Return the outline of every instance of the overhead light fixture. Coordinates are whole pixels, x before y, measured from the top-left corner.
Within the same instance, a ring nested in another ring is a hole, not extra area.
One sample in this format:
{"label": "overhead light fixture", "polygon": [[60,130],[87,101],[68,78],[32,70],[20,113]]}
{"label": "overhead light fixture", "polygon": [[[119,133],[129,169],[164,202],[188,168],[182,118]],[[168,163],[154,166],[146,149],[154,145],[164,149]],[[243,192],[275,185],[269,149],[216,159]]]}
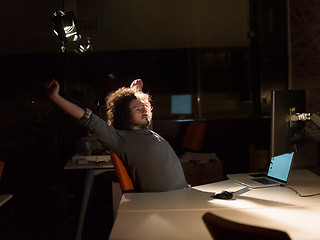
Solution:
{"label": "overhead light fixture", "polygon": [[72,11],[68,12],[64,12],[59,10],[53,13],[52,17],[53,31],[56,36],[63,42],[78,41],[81,37],[78,33],[77,31],[74,14]]}
{"label": "overhead light fixture", "polygon": [[92,45],[90,39],[91,38],[86,37],[84,38],[79,34],[77,30],[75,17],[73,11],[68,12],[64,12],[60,10],[55,12],[54,12],[52,16],[52,21],[54,36],[55,34],[62,43],[61,49],[64,53],[66,46],[67,43],[71,43],[71,45],[75,53],[82,54],[91,50],[92,49]]}
{"label": "overhead light fixture", "polygon": [[82,54],[88,52],[92,50],[92,46],[91,41],[89,37],[81,37],[79,40],[73,43],[72,44],[74,52],[78,54]]}

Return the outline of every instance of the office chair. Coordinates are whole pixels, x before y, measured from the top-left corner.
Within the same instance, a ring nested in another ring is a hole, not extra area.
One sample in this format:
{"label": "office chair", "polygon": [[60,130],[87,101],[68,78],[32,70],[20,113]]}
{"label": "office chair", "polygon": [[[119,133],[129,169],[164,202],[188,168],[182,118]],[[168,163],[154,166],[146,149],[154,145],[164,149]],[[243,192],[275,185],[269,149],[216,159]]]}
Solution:
{"label": "office chair", "polygon": [[115,220],[116,218],[118,209],[123,193],[134,192],[134,186],[130,177],[122,161],[118,156],[118,155],[113,152],[110,152],[110,156],[114,166],[117,178],[118,178],[119,184],[116,182],[112,182],[112,186],[113,216]]}
{"label": "office chair", "polygon": [[116,175],[120,184],[122,192],[124,193],[127,192],[133,192],[134,190],[134,186],[130,177],[123,163],[119,157],[114,152],[110,152],[111,159],[113,163],[115,169]]}
{"label": "office chair", "polygon": [[202,147],[202,145],[207,128],[207,123],[201,122],[190,122],[187,127],[185,135],[183,140],[182,147],[185,149],[195,151],[200,151]]}
{"label": "office chair", "polygon": [[[0,201],[4,201],[0,204],[1,207],[0,218],[0,225],[4,223],[15,210],[15,208],[13,208],[11,203],[6,203],[7,201],[12,198],[12,194],[3,194],[5,195],[0,195],[0,199],[1,198],[3,199]],[[0,180],[1,180],[4,169],[4,165],[5,167],[4,161],[0,161]],[[1,183],[0,185],[0,193],[4,192],[3,191],[2,187],[4,186]],[[1,205],[5,203],[5,206],[3,206]]]}
{"label": "office chair", "polygon": [[4,167],[4,161],[0,161],[0,180],[1,180]]}
{"label": "office chair", "polygon": [[203,220],[209,231],[214,240],[233,240],[231,239],[244,240],[290,240],[290,237],[285,232],[277,230],[253,226],[234,222],[217,216],[208,212],[203,215]]}
{"label": "office chair", "polygon": [[221,181],[225,179],[223,172],[223,164],[221,161],[217,162],[214,161],[215,157],[211,158],[210,156],[213,156],[212,152],[206,153],[208,152],[203,151],[203,143],[207,129],[208,124],[206,122],[194,121],[188,124],[184,137],[182,144],[182,149],[184,152],[180,159],[183,160],[181,164],[187,181],[191,186],[195,186],[214,182]]}

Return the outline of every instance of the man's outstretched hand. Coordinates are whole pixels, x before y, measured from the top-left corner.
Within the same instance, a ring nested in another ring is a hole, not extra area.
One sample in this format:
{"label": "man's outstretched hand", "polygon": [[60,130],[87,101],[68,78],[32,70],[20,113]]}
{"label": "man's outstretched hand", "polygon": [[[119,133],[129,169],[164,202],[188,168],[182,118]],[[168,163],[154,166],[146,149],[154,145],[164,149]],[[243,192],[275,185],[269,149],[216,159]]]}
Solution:
{"label": "man's outstretched hand", "polygon": [[60,86],[58,82],[56,80],[52,80],[46,83],[45,82],[46,91],[49,98],[55,103],[63,110],[71,116],[77,119],[81,119],[84,115],[85,114],[85,110],[62,97],[62,96],[59,95]]}
{"label": "man's outstretched hand", "polygon": [[45,83],[46,89],[46,90],[48,97],[52,98],[58,95],[59,95],[60,87],[59,83],[57,83],[59,82],[58,81],[54,80],[54,79],[50,81]]}
{"label": "man's outstretched hand", "polygon": [[131,83],[130,88],[134,88],[139,91],[142,91],[143,85],[143,81],[141,79],[137,79],[135,80]]}

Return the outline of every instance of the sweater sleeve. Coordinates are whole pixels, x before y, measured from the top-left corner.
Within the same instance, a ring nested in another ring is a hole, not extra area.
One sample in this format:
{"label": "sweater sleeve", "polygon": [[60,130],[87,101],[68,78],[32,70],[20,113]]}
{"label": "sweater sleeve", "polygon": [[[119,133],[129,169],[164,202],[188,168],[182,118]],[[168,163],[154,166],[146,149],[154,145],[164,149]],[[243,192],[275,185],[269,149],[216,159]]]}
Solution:
{"label": "sweater sleeve", "polygon": [[97,116],[93,114],[92,114],[86,119],[84,118],[80,119],[80,124],[85,127],[88,131],[104,144],[108,149],[114,151],[114,149],[118,149],[121,144],[122,140],[122,139],[121,135],[118,130],[107,124],[104,120]]}

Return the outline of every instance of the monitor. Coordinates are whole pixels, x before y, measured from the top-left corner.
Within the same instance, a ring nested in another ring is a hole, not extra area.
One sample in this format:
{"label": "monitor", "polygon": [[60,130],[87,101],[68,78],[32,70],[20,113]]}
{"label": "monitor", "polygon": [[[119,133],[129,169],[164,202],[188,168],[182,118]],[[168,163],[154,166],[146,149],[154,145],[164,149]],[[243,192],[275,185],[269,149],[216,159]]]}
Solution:
{"label": "monitor", "polygon": [[192,95],[190,94],[175,94],[171,95],[171,114],[192,114]]}
{"label": "monitor", "polygon": [[270,157],[276,156],[294,151],[296,152],[298,147],[299,142],[301,141],[304,129],[305,123],[304,121],[296,121],[293,125],[290,121],[291,117],[291,112],[301,113],[305,112],[305,90],[276,90],[272,92],[272,99],[271,122],[271,136],[270,153]]}

